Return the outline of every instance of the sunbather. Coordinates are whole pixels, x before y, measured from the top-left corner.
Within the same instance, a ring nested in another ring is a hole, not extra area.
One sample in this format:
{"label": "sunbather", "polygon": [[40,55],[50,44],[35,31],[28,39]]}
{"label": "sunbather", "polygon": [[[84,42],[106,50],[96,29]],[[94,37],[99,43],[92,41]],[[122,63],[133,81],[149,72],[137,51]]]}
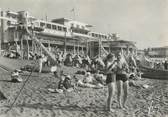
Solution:
{"label": "sunbather", "polygon": [[63,76],[65,75],[62,75],[58,84],[58,88],[56,89],[47,89],[51,92],[63,93],[64,91],[71,92],[73,90],[73,86],[71,82],[71,77],[69,75]]}
{"label": "sunbather", "polygon": [[78,81],[78,84],[77,82],[78,86],[84,87],[95,88],[99,88],[103,87],[103,85],[95,80],[95,78],[89,73],[91,72],[87,72],[83,79]]}
{"label": "sunbather", "polygon": [[11,74],[11,81],[14,82],[22,82],[23,80],[19,74],[19,71],[18,70],[14,70]]}

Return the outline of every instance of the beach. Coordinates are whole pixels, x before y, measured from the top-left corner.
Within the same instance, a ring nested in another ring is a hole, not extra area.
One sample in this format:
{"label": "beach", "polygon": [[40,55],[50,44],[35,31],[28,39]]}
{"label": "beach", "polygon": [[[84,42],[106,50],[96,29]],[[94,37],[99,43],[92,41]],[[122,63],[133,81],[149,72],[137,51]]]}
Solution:
{"label": "beach", "polygon": [[[0,107],[0,117],[107,117],[105,116],[112,117],[149,117],[147,116],[156,117],[168,117],[168,84],[166,80],[159,80],[147,79],[143,78],[136,82],[141,85],[145,84],[149,86],[145,88],[143,87],[130,87],[128,99],[127,103],[128,109],[124,111],[124,110],[118,108],[118,105],[116,99],[116,94],[112,106],[115,111],[114,113],[105,111],[107,95],[107,86],[101,89],[85,88],[79,87],[71,92],[67,92],[59,94],[60,93],[52,93],[47,90],[49,88],[56,88],[59,80],[51,73],[40,73],[42,74],[34,73],[32,74],[14,105],[11,110],[6,113],[5,112],[10,106],[13,102],[15,98],[18,94],[24,82],[20,83],[14,83],[10,82],[10,73],[0,68],[0,91],[5,95],[7,99],[0,101],[1,106]],[[72,76],[78,69],[69,67],[63,67],[64,72]],[[28,77],[29,73],[21,75],[25,82]],[[82,78],[82,75],[77,75],[77,78]]]}

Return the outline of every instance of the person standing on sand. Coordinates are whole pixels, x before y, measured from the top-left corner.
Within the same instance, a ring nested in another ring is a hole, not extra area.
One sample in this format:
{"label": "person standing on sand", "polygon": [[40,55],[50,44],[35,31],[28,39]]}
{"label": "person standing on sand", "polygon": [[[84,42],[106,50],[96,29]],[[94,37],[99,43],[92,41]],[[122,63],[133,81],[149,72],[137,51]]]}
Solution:
{"label": "person standing on sand", "polygon": [[108,84],[108,91],[107,106],[107,110],[110,111],[114,112],[113,108],[112,110],[111,108],[112,96],[114,95],[115,91],[115,83],[116,79],[115,68],[116,64],[117,64],[115,60],[115,56],[114,55],[110,53],[110,54],[107,55],[105,62],[105,72],[107,76],[106,81],[107,86]]}
{"label": "person standing on sand", "polygon": [[[129,83],[128,78],[129,80],[129,74],[128,76],[129,69],[128,65],[124,57],[121,53],[118,53],[117,56],[117,67],[116,74],[117,90],[117,98],[119,103],[119,107],[123,109],[127,109],[126,105],[125,104],[127,99],[128,93],[129,84],[127,83]],[[121,103],[121,97],[123,94],[123,103]],[[123,92],[122,90],[123,88]]]}
{"label": "person standing on sand", "polygon": [[42,72],[43,60],[42,56],[39,56],[38,59],[39,69],[39,73],[41,73]]}
{"label": "person standing on sand", "polygon": [[168,61],[166,60],[165,59],[164,65],[164,69],[167,70],[168,68]]}

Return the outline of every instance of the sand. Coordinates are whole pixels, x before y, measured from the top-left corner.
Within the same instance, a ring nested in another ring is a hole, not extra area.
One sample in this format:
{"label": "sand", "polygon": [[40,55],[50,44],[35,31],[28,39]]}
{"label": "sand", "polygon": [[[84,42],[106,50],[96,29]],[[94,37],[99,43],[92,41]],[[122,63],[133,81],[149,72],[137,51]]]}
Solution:
{"label": "sand", "polygon": [[[33,73],[20,95],[12,109],[6,113],[5,112],[13,102],[24,82],[20,83],[13,83],[9,82],[10,80],[10,74],[7,72],[0,69],[0,91],[8,98],[5,100],[0,100],[0,117],[145,117],[149,116],[154,117],[168,117],[168,81],[163,81],[148,79],[143,79],[140,81],[136,81],[140,84],[145,84],[149,85],[149,88],[135,87],[130,87],[128,100],[127,102],[128,110],[125,111],[118,108],[118,106],[115,95],[112,107],[115,111],[114,113],[106,112],[105,110],[107,95],[107,87],[101,89],[83,88],[80,87],[76,90],[72,92],[68,92],[61,94],[55,93],[51,93],[46,90],[49,88],[57,88],[58,79],[53,76],[53,74],[43,74]],[[73,75],[78,69],[66,67],[63,67],[64,72]],[[25,81],[28,76],[26,74],[22,76]],[[81,76],[79,75],[76,77],[81,78]],[[149,112],[149,106],[151,110],[149,114]],[[152,102],[153,99],[153,104]]]}

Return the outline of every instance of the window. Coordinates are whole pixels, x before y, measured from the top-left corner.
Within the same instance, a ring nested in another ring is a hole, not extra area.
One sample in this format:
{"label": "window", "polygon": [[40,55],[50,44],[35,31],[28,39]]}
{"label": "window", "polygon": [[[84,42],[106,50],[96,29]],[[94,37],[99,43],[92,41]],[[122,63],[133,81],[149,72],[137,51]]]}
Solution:
{"label": "window", "polygon": [[77,25],[77,29],[78,28],[81,26]]}
{"label": "window", "polygon": [[82,29],[86,29],[84,28],[86,27],[82,26],[81,25]]}
{"label": "window", "polygon": [[16,17],[17,16],[13,16],[11,17],[15,19]]}
{"label": "window", "polygon": [[64,26],[63,31],[67,31],[67,30]]}
{"label": "window", "polygon": [[36,22],[35,21],[34,26],[38,26],[38,28],[40,23]]}
{"label": "window", "polygon": [[15,38],[18,38],[17,32],[14,33]]}
{"label": "window", "polygon": [[58,26],[58,30],[61,31],[62,31],[62,27],[60,26]]}
{"label": "window", "polygon": [[47,24],[47,28],[50,29],[51,29],[51,24]]}
{"label": "window", "polygon": [[58,30],[57,29],[56,25],[52,25],[52,29],[54,30]]}
{"label": "window", "polygon": [[40,27],[44,27],[45,25],[45,23],[40,22]]}

